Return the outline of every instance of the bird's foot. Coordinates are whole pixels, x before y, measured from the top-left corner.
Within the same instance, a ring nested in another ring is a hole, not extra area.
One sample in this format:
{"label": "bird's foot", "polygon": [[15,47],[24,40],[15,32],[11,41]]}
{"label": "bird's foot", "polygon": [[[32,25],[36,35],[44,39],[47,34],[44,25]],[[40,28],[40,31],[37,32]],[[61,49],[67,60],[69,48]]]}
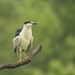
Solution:
{"label": "bird's foot", "polygon": [[22,64],[22,62],[24,61],[20,60],[17,62]]}
{"label": "bird's foot", "polygon": [[27,61],[27,59],[31,59],[31,56],[27,56],[26,59]]}
{"label": "bird's foot", "polygon": [[21,61],[24,62],[24,61],[29,59],[30,61],[32,57],[33,56],[26,56],[26,59]]}

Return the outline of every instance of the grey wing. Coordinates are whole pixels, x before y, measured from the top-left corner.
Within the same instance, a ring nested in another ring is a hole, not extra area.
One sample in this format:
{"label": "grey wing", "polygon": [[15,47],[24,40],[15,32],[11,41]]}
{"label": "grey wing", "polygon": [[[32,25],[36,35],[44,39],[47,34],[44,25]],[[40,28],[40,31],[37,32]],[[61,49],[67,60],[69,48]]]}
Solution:
{"label": "grey wing", "polygon": [[18,36],[13,39],[14,51],[16,53],[17,46],[19,45],[20,41],[20,37]]}
{"label": "grey wing", "polygon": [[31,38],[30,43],[26,51],[26,54],[29,55],[31,54],[33,43],[33,36],[32,39]]}

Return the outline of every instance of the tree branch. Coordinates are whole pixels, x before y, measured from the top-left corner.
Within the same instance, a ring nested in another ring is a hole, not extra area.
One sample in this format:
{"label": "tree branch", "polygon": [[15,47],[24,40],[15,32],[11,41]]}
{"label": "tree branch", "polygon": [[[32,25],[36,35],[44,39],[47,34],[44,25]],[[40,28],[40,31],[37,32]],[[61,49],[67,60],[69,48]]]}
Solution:
{"label": "tree branch", "polygon": [[21,63],[20,62],[18,63],[19,62],[14,63],[10,63],[0,64],[0,70],[8,68],[9,69],[11,69],[19,67],[24,65],[30,63],[33,57],[40,51],[41,51],[42,47],[41,45],[40,45],[36,47],[33,51],[29,59],[25,60]]}

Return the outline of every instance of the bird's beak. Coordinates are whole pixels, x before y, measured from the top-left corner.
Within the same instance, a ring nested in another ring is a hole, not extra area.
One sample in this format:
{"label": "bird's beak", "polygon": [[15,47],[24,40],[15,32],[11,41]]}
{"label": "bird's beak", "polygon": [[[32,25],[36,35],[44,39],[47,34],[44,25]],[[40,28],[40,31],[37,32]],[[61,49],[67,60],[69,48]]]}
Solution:
{"label": "bird's beak", "polygon": [[37,23],[32,23],[32,25],[37,25]]}

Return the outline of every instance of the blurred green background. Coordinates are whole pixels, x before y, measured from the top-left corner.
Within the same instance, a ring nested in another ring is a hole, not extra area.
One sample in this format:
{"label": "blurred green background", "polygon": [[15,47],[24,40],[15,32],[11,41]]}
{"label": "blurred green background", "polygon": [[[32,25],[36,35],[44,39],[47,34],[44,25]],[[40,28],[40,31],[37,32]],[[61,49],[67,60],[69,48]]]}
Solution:
{"label": "blurred green background", "polygon": [[31,63],[28,64],[18,68],[14,69],[5,69],[0,71],[0,75],[75,75],[75,0],[0,0],[0,64],[5,63],[10,63],[17,62],[19,58],[19,55],[16,56],[13,51],[13,47],[12,40],[13,40],[16,29],[19,28],[23,27],[23,23],[30,20],[38,23],[38,25],[33,27],[34,44],[33,47],[34,49],[36,46],[41,44],[43,46],[42,51],[35,56]]}

